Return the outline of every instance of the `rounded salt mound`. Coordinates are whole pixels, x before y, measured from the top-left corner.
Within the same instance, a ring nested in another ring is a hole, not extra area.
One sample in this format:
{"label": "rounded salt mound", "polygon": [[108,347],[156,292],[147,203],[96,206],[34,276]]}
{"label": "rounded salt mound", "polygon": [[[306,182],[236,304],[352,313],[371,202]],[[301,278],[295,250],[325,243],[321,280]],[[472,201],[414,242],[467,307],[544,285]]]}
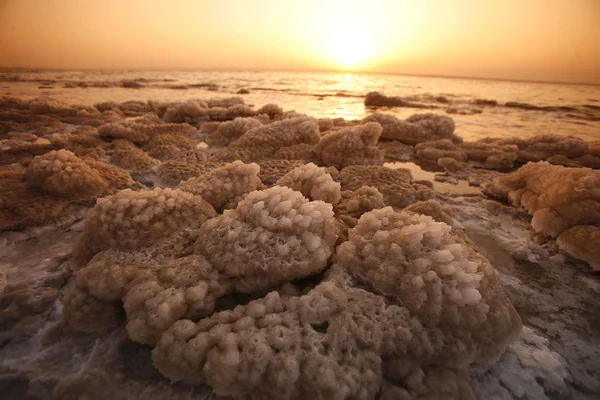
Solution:
{"label": "rounded salt mound", "polygon": [[251,192],[240,202],[235,210],[226,211],[221,215],[208,221],[201,227],[200,238],[196,244],[196,252],[205,256],[216,270],[235,280],[236,291],[249,293],[266,286],[265,282],[272,281],[273,285],[317,273],[325,268],[334,248],[337,237],[334,227],[335,223],[332,205],[321,201],[310,201],[301,194],[286,187],[275,186],[265,190]]}
{"label": "rounded salt mound", "polygon": [[[286,295],[274,291],[259,299],[195,322],[185,319],[178,321],[162,335],[153,353],[153,362],[160,372],[173,379],[208,383],[218,394],[239,396],[250,399],[374,399],[382,391],[395,398],[438,398],[442,391],[447,398],[473,398],[464,368],[476,361],[489,361],[497,357],[518,334],[521,326],[519,316],[502,291],[488,261],[472,249],[446,225],[426,216],[395,212],[389,207],[364,214],[350,234],[350,239],[338,248],[333,267],[327,272],[324,280],[304,295]],[[449,383],[441,376],[462,377]]]}
{"label": "rounded salt mound", "polygon": [[296,168],[289,172],[275,183],[280,186],[286,186],[294,190],[299,191],[311,200],[321,200],[329,203],[335,205],[340,201],[341,195],[341,187],[339,183],[334,181],[331,175],[327,172],[325,168],[319,167],[312,163],[309,163]]}
{"label": "rounded salt mound", "polygon": [[97,253],[106,249],[135,250],[152,245],[176,232],[185,228],[197,228],[208,219],[216,215],[214,208],[200,197],[177,189],[164,189],[156,188],[151,191],[147,190],[138,192],[127,189],[121,191],[114,196],[98,199],[96,206],[90,211],[85,222],[83,234],[73,248],[73,260],[77,269],[83,266]]}
{"label": "rounded salt mound", "polygon": [[29,165],[26,171],[25,178],[30,185],[37,187],[51,194],[62,197],[69,198],[94,198],[101,195],[107,187],[107,182],[101,177],[99,173],[70,151],[62,149],[57,151],[51,151],[43,155],[35,157]]}
{"label": "rounded salt mound", "polygon": [[347,276],[351,285],[361,287],[392,299],[393,303],[406,308],[428,328],[443,330],[447,343],[440,350],[459,366],[476,361],[489,361],[497,358],[520,329],[520,319],[516,311],[501,289],[493,268],[488,260],[474,250],[446,224],[437,222],[430,216],[394,211],[390,206],[364,214],[355,228],[350,231],[349,240],[337,248],[332,273]]}

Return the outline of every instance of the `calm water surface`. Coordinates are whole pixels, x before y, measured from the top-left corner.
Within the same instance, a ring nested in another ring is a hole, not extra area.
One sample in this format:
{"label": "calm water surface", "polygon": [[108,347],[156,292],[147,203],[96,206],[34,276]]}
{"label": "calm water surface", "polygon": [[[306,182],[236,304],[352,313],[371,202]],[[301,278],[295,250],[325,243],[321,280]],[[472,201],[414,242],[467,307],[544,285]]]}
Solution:
{"label": "calm water surface", "polygon": [[[450,115],[456,120],[458,134],[469,141],[487,137],[527,137],[539,134],[573,135],[588,140],[600,139],[600,86],[533,83],[390,75],[336,73],[280,72],[170,71],[76,71],[2,70],[0,74],[0,96],[31,98],[43,95],[55,97],[71,104],[93,104],[106,101],[149,100],[173,101],[200,98],[242,96],[248,104],[259,106],[268,103],[277,103],[287,110],[291,109],[317,117],[342,117],[348,119],[359,119],[375,111],[364,106],[364,95],[371,91],[379,91],[389,96],[400,96],[429,109],[393,108],[380,110],[404,118],[418,112],[431,112]],[[508,102],[522,103],[539,109],[504,106]],[[476,103],[480,99],[495,100],[498,105]],[[249,94],[236,94],[240,89],[246,89]]]}

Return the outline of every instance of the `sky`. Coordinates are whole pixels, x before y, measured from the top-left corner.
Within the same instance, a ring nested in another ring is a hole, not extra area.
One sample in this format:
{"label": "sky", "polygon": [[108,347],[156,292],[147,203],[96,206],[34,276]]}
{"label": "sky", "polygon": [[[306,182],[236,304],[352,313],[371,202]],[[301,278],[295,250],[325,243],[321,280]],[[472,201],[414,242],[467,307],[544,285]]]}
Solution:
{"label": "sky", "polygon": [[300,0],[0,0],[0,67],[17,67],[73,69],[261,69],[356,71],[600,84],[600,0]]}

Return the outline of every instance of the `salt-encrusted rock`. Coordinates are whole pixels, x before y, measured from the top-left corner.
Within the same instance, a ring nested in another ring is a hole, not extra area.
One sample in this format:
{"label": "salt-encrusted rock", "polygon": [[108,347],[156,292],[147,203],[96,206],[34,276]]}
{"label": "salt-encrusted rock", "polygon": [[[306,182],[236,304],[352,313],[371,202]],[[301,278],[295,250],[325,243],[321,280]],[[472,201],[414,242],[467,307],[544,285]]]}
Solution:
{"label": "salt-encrusted rock", "polygon": [[232,121],[222,122],[215,131],[205,137],[204,141],[211,146],[228,146],[233,141],[237,139],[250,130],[262,126],[262,123],[256,119],[251,117],[247,118],[238,117]]}
{"label": "salt-encrusted rock", "polygon": [[414,145],[421,142],[433,140],[450,139],[454,142],[459,142],[463,140],[453,134],[455,127],[453,119],[447,116],[430,113],[420,114],[414,114],[405,120],[401,120],[392,115],[377,112],[363,119],[364,122],[379,122],[383,128],[381,135],[382,139],[393,140],[397,140],[404,143]]}
{"label": "salt-encrusted rock", "polygon": [[515,205],[523,207],[532,215],[531,224],[534,230],[556,238],[565,235],[558,243],[567,252],[586,261],[595,269],[598,264],[596,247],[598,239],[597,229],[600,224],[600,171],[587,168],[568,168],[543,162],[529,163],[515,172],[494,179],[487,187],[488,194],[507,199]]}
{"label": "salt-encrusted rock", "polygon": [[411,174],[409,170],[401,169],[391,169],[379,166],[360,166],[356,165],[344,168],[341,172],[341,179],[342,189],[347,190],[356,190],[364,186],[371,186],[377,188],[380,193],[383,194],[385,204],[397,207],[403,207],[416,201],[417,199],[417,193],[415,189],[411,184]]}
{"label": "salt-encrusted rock", "polygon": [[379,165],[383,164],[383,154],[377,147],[377,143],[382,131],[381,125],[372,122],[361,125],[341,129],[326,135],[321,139],[315,148],[315,152],[321,160],[323,164],[341,169],[350,165]]}
{"label": "salt-encrusted rock", "polygon": [[90,211],[86,220],[83,234],[75,245],[73,251],[74,268],[81,268],[97,253],[106,249],[135,250],[149,246],[167,238],[177,231],[186,228],[197,228],[208,219],[216,215],[213,207],[200,197],[180,190],[154,188],[152,191],[140,191],[124,190],[111,197],[98,199],[97,205]]}
{"label": "salt-encrusted rock", "polygon": [[74,198],[94,198],[102,194],[107,189],[108,184],[97,171],[71,152],[67,150],[50,151],[42,156],[35,157],[28,167],[25,178],[30,185],[41,188],[47,192],[61,197]]}
{"label": "salt-encrusted rock", "polygon": [[319,167],[312,163],[300,166],[289,172],[277,181],[275,185],[286,186],[294,190],[298,191],[311,200],[321,200],[336,206],[341,197],[341,187],[339,183],[334,181],[331,175],[327,172],[325,168]]}
{"label": "salt-encrusted rock", "polygon": [[255,191],[247,195],[236,208],[206,222],[201,228],[200,232],[202,239],[196,243],[197,252],[205,256],[216,269],[236,279],[236,289],[243,292],[251,292],[256,290],[256,286],[265,287],[265,281],[275,284],[282,283],[296,277],[307,276],[321,271],[327,264],[337,238],[334,232],[334,222],[332,205],[321,201],[309,202],[302,194],[285,187],[276,186],[262,191]]}
{"label": "salt-encrusted rock", "polygon": [[373,398],[380,392],[391,398],[409,398],[424,394],[456,393],[457,398],[473,398],[468,377],[461,369],[475,361],[484,362],[495,359],[518,334],[521,324],[518,315],[502,291],[489,263],[452,232],[449,227],[426,216],[394,212],[390,207],[365,214],[350,234],[350,239],[338,249],[334,265],[323,281],[303,296],[292,287],[281,294],[277,291],[234,309],[217,313],[196,323],[190,320],[180,320],[162,335],[153,353],[153,362],[161,372],[172,379],[208,383],[217,393],[257,399],[338,398]]}
{"label": "salt-encrusted rock", "polygon": [[264,187],[258,175],[260,170],[259,164],[245,164],[241,161],[237,161],[218,168],[214,169],[199,176],[191,178],[179,184],[178,189],[192,193],[201,197],[209,203],[218,211],[222,211],[231,200],[245,195],[255,190],[261,189]]}

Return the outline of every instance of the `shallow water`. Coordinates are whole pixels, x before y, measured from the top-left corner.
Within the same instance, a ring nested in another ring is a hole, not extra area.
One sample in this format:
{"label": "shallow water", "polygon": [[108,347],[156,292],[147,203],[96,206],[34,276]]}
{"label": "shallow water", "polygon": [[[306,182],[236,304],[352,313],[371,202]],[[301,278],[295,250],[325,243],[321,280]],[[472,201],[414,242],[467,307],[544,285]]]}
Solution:
{"label": "shallow water", "polygon": [[445,182],[440,182],[435,180],[435,175],[439,173],[427,171],[416,164],[411,162],[390,162],[384,163],[384,167],[392,169],[398,169],[402,168],[409,169],[411,172],[413,180],[425,180],[431,182],[435,191],[447,194],[467,195],[472,194],[476,195],[482,193],[480,188],[471,185],[465,180],[458,180],[458,184],[453,184]]}
{"label": "shallow water", "polygon": [[[160,99],[166,102],[191,98],[230,97],[245,88],[249,93],[240,95],[250,104],[276,103],[316,117],[342,117],[346,119],[362,118],[375,110],[364,107],[364,95],[371,91],[379,91],[389,96],[400,96],[427,108],[393,108],[381,110],[405,118],[417,112],[432,112],[451,115],[456,120],[456,133],[469,141],[487,137],[527,137],[539,134],[573,135],[587,140],[600,139],[600,86],[496,81],[391,75],[335,73],[233,71],[54,71],[32,70],[0,70],[0,96],[8,95],[29,98],[46,95],[58,98],[71,104],[93,104],[106,101],[116,101]],[[495,100],[497,105],[475,103],[482,99]],[[517,103],[505,106],[507,102]]]}

